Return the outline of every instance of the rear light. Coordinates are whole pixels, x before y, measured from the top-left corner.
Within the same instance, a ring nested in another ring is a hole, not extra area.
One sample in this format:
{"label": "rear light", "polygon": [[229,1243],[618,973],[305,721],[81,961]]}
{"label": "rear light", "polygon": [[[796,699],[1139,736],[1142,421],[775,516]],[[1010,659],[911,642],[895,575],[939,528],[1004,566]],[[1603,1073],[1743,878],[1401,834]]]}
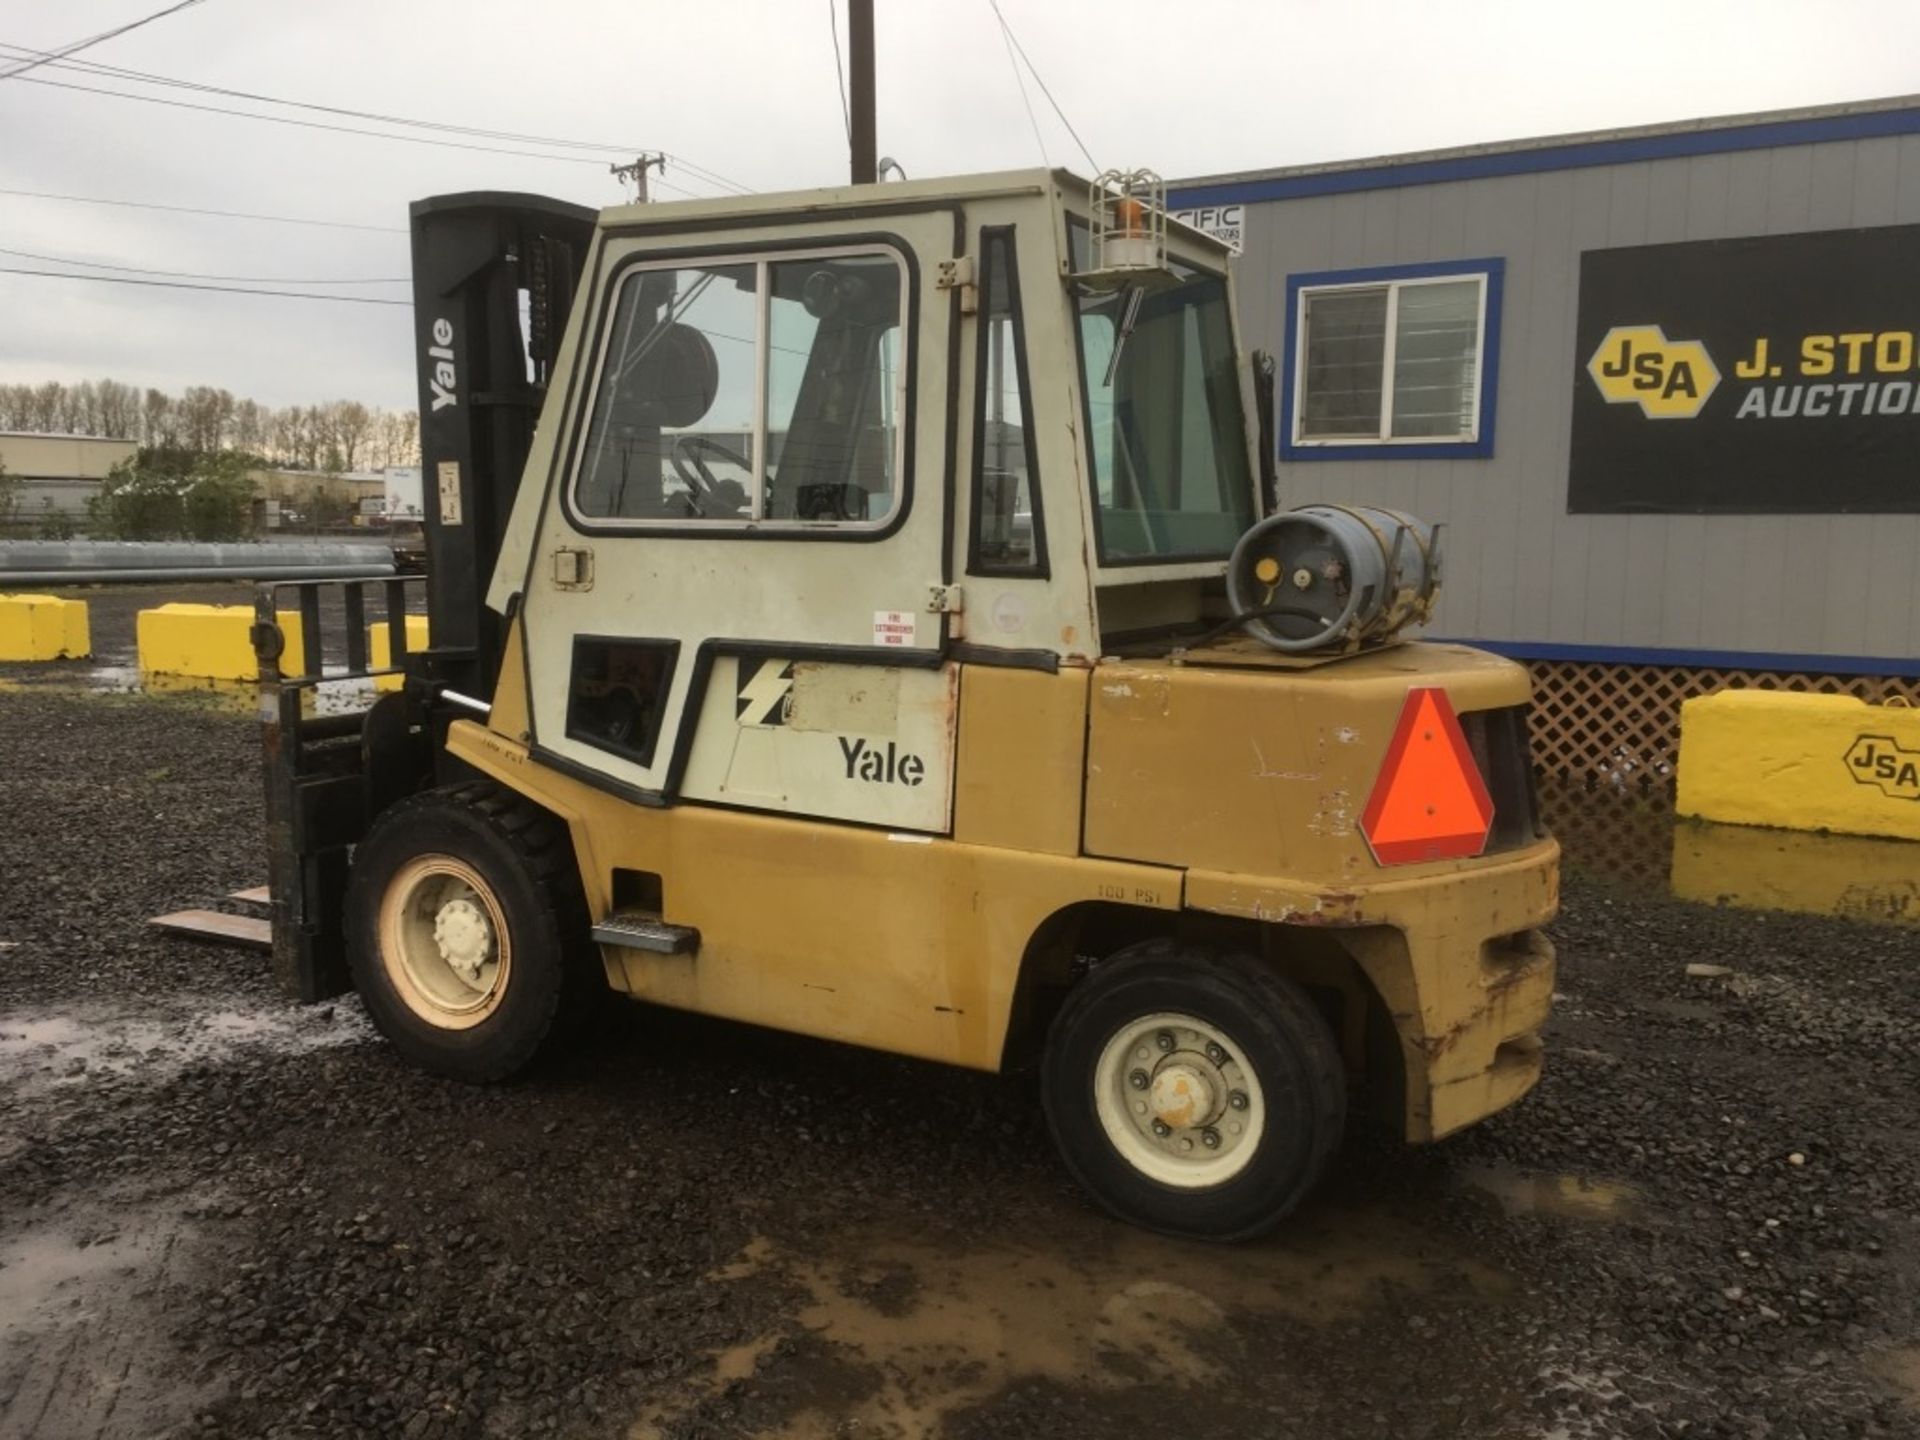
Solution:
{"label": "rear light", "polygon": [[1469,712],[1459,717],[1470,751],[1486,785],[1493,804],[1493,819],[1484,853],[1488,854],[1525,847],[1545,837],[1530,749],[1528,705]]}

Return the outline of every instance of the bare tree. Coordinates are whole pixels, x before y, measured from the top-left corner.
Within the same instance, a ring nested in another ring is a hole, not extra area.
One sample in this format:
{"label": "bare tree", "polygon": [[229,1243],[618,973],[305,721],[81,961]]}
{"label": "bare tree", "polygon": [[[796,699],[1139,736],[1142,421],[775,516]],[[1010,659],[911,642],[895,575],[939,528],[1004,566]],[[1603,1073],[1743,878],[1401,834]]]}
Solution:
{"label": "bare tree", "polygon": [[275,412],[273,420],[274,447],[278,461],[293,468],[309,470],[317,469],[322,442],[321,430],[315,410],[309,407],[291,406]]}
{"label": "bare tree", "polygon": [[58,433],[63,388],[56,382],[49,382],[33,389],[31,396],[30,422],[27,428],[46,433]]}
{"label": "bare tree", "polygon": [[373,415],[366,406],[358,402],[339,400],[325,406],[329,444],[339,458],[342,470],[355,471],[366,455],[372,433]]}
{"label": "bare tree", "polygon": [[179,420],[175,400],[165,392],[149,388],[143,399],[141,421],[141,439],[144,446],[157,448],[173,448],[179,445]]}
{"label": "bare tree", "polygon": [[357,469],[363,466],[403,465],[417,462],[417,416],[412,412],[390,412],[349,400],[275,410],[217,387],[193,386],[177,397],[157,389],[141,390],[110,378],[73,384],[0,385],[0,430],[75,434],[135,440],[149,448],[182,449],[210,456],[236,449],[300,469]]}
{"label": "bare tree", "polygon": [[390,412],[382,411],[377,413],[375,424],[375,450],[379,458],[377,463],[382,467],[410,466],[418,463],[418,417],[415,411]]}
{"label": "bare tree", "polygon": [[176,409],[179,417],[180,443],[187,449],[206,455],[223,450],[230,428],[235,402],[230,391],[203,386],[195,386],[187,389],[177,403]]}
{"label": "bare tree", "polygon": [[269,413],[255,401],[245,398],[234,405],[229,435],[232,447],[250,454],[264,454],[268,448]]}
{"label": "bare tree", "polygon": [[109,438],[132,439],[138,436],[140,417],[140,398],[138,392],[132,387],[110,379],[102,379],[96,383],[100,434]]}

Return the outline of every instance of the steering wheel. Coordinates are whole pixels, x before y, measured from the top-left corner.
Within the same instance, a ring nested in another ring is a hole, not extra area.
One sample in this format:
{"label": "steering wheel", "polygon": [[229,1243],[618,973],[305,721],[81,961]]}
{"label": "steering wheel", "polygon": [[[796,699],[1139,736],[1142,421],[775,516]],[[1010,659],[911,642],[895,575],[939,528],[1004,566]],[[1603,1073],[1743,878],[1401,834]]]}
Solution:
{"label": "steering wheel", "polygon": [[751,461],[725,445],[703,435],[684,433],[676,436],[669,454],[670,462],[676,474],[687,487],[691,504],[696,514],[706,518],[711,513],[707,506],[720,503],[719,494],[721,483],[712,473],[702,457],[702,452],[709,452],[718,458],[751,472]]}

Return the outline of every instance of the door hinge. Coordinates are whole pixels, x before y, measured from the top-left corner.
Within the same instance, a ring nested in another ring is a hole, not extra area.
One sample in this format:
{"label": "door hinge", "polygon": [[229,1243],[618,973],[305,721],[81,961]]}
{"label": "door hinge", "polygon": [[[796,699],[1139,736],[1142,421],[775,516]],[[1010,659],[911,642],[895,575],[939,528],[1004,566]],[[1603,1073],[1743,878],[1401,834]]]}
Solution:
{"label": "door hinge", "polygon": [[978,307],[979,293],[975,278],[975,265],[972,257],[963,256],[938,262],[935,287],[938,290],[958,289],[960,293],[960,308],[963,315],[976,314]]}
{"label": "door hinge", "polygon": [[563,547],[556,548],[553,554],[553,583],[557,590],[589,591],[593,584],[593,554],[590,548]]}
{"label": "door hinge", "polygon": [[960,614],[964,612],[964,591],[962,585],[934,584],[928,587],[928,596],[925,608],[928,613]]}

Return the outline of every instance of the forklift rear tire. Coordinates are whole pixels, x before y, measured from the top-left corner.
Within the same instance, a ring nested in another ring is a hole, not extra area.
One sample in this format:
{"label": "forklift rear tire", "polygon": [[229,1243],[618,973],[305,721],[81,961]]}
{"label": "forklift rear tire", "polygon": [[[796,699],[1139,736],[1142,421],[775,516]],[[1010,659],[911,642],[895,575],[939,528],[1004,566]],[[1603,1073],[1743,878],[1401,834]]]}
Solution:
{"label": "forklift rear tire", "polygon": [[1071,991],[1052,1025],[1042,1066],[1043,1102],[1054,1140],[1070,1173],[1103,1207],[1126,1221],[1169,1234],[1219,1241],[1248,1240],[1270,1229],[1293,1211],[1319,1181],[1344,1129],[1346,1100],[1343,1066],[1330,1029],[1303,990],[1253,955],[1157,938],[1131,947],[1097,966]]}
{"label": "forklift rear tire", "polygon": [[426,792],[400,802],[381,814],[354,852],[347,902],[348,959],[357,989],[375,1026],[409,1061],[426,1071],[474,1083],[504,1081],[534,1061],[561,1021],[582,1007],[590,978],[582,961],[590,955],[585,908],[569,836],[556,819],[492,784],[480,782]]}

